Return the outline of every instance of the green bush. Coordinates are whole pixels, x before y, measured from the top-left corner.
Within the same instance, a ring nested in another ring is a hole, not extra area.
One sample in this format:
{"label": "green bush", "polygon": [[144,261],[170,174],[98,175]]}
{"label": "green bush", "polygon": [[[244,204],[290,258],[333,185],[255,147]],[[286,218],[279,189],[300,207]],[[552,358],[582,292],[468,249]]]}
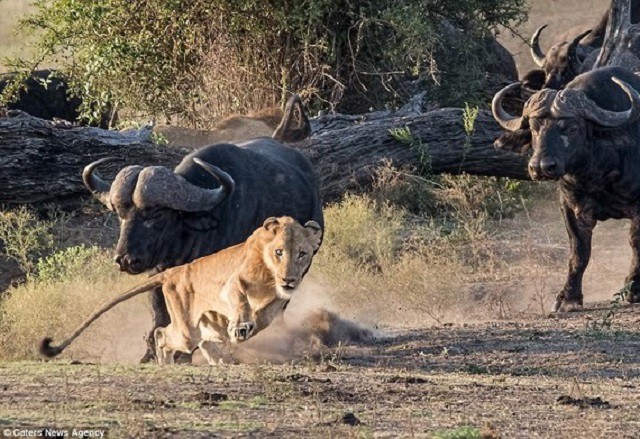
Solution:
{"label": "green bush", "polygon": [[42,258],[37,261],[35,278],[30,279],[40,284],[60,282],[67,279],[84,274],[93,259],[100,258],[104,255],[104,251],[95,246],[91,247],[81,245],[72,247],[56,252],[49,256]]}
{"label": "green bush", "polygon": [[53,249],[55,240],[52,230],[54,223],[39,219],[36,214],[25,207],[21,207],[14,210],[0,211],[0,243],[4,248],[4,253],[11,258],[15,260],[26,273],[32,272],[35,266],[37,258],[45,254]]}
{"label": "green bush", "polygon": [[495,26],[522,22],[525,17],[525,0],[420,0],[408,1],[360,0],[354,1],[312,0],[306,2],[241,0],[229,1],[214,0],[164,1],[151,2],[140,0],[37,0],[35,13],[22,23],[25,28],[35,34],[38,55],[33,59],[14,60],[14,66],[32,68],[43,61],[55,64],[72,75],[74,91],[84,99],[84,115],[89,119],[99,117],[107,102],[134,113],[183,117],[197,125],[204,125],[212,117],[282,102],[288,91],[296,91],[325,107],[358,111],[395,104],[414,92],[413,85],[437,84],[444,102],[467,96],[470,101],[483,86],[485,68],[491,60],[485,40]]}

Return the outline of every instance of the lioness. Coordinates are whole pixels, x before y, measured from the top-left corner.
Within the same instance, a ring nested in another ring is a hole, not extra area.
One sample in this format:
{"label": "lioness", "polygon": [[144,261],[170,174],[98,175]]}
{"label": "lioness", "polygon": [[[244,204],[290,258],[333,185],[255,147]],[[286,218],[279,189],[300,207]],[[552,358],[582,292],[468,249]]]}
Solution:
{"label": "lioness", "polygon": [[297,288],[310,267],[313,256],[320,246],[322,235],[321,227],[314,221],[309,221],[303,226],[290,217],[270,217],[244,242],[187,264],[169,269],[152,277],[145,283],[115,298],[93,313],[71,336],[58,346],[51,346],[52,338],[43,338],[39,351],[48,358],[58,355],[96,319],[117,304],[161,286],[172,322],[166,328],[157,328],[155,334],[157,356],[159,364],[172,363],[176,351],[191,353],[199,346],[210,364],[216,360],[214,352],[217,343],[225,341],[238,342],[246,340],[266,327],[284,310],[290,299],[292,291]]}

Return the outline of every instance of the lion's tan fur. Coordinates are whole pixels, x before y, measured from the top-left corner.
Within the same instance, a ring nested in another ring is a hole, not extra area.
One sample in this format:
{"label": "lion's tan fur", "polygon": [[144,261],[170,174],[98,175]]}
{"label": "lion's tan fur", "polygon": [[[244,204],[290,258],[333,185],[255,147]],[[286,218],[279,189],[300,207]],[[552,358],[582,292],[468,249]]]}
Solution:
{"label": "lion's tan fur", "polygon": [[143,284],[121,295],[102,307],[81,325],[72,336],[57,347],[51,347],[49,338],[43,341],[41,352],[48,356],[57,355],[97,318],[116,304],[161,285],[171,320],[169,327],[156,329],[156,344],[159,363],[172,363],[175,351],[190,353],[197,347],[201,347],[206,358],[211,362],[216,361],[212,344],[229,341],[236,342],[246,340],[266,327],[285,309],[290,297],[287,289],[297,287],[304,277],[321,242],[322,232],[318,224],[312,221],[302,226],[290,217],[268,218],[245,242],[197,260],[185,265],[172,268],[153,277]]}
{"label": "lion's tan fur", "polygon": [[[231,116],[222,120],[211,130],[201,130],[169,125],[159,125],[154,127],[153,131],[163,139],[171,146],[184,146],[196,149],[205,146],[221,143],[229,143],[236,144],[251,139],[261,137],[270,137],[273,133],[278,124],[272,122],[271,118],[264,119],[247,116]],[[280,115],[282,115],[282,110],[278,109]]]}
{"label": "lion's tan fur", "polygon": [[299,142],[307,138],[311,133],[311,127],[304,110],[302,102],[298,96],[294,94],[287,103],[284,111],[277,107],[271,107],[253,112],[246,116],[234,115],[225,118],[217,122],[212,130],[202,130],[166,125],[155,126],[153,130],[156,135],[163,139],[171,146],[191,147],[195,149],[206,146],[222,143],[228,143],[235,144],[261,137],[272,137],[280,142],[291,143]]}

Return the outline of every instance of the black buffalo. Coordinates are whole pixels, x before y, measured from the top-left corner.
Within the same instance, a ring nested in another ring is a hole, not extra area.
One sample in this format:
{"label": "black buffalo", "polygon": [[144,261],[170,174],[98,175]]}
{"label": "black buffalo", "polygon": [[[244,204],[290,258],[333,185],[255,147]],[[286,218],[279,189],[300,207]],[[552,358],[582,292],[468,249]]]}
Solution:
{"label": "black buffalo", "polygon": [[[173,171],[161,166],[128,166],[121,170],[111,184],[94,175],[94,169],[106,159],[88,165],[83,174],[85,183],[95,196],[118,215],[121,224],[115,259],[121,270],[134,274],[154,269],[161,270],[182,264],[242,242],[269,217],[290,216],[302,223],[313,220],[323,226],[322,206],[317,180],[310,162],[300,152],[273,139],[264,137],[237,144],[220,144],[202,148],[187,156]],[[156,292],[153,296],[155,327],[168,325],[169,319],[161,292]],[[152,356],[152,334],[149,339]]]}
{"label": "black buffalo", "polygon": [[522,116],[516,117],[509,114],[502,108],[502,98],[519,84],[512,84],[497,94],[493,103],[494,116],[504,128],[511,131],[530,130],[533,155],[529,162],[529,173],[534,180],[552,179],[560,181],[561,207],[571,246],[568,277],[564,287],[557,297],[554,310],[579,308],[583,305],[582,278],[590,257],[592,231],[597,221],[626,218],[631,220],[631,243],[633,254],[631,270],[625,282],[632,285],[624,297],[630,302],[640,302],[640,124],[638,120],[640,113],[640,78],[630,71],[619,67],[608,67],[594,70],[578,76],[561,91],[545,89],[534,94],[526,103]]}
{"label": "black buffalo", "polygon": [[[566,41],[562,37],[560,42],[554,45],[544,54],[539,43],[540,34],[548,25],[542,26],[536,30],[531,39],[531,56],[540,69],[533,70],[524,75],[522,81],[525,88],[535,91],[545,88],[562,89],[579,74],[591,70],[596,60],[604,41],[612,5],[610,5],[595,27],[591,30],[586,30]],[[640,0],[631,0],[630,5],[630,18],[632,24],[640,21]],[[629,51],[636,55],[640,55],[640,42],[636,39],[631,42]]]}
{"label": "black buffalo", "polygon": [[[68,85],[68,80],[61,72],[53,70],[35,70],[29,75],[14,101],[7,103],[6,107],[11,110],[21,110],[35,117],[48,120],[61,119],[72,122],[79,122],[80,110],[82,103],[81,99],[72,95]],[[0,91],[4,90],[10,83],[17,79],[17,73],[8,73],[0,76]],[[97,123],[101,128],[108,128],[112,121],[110,108]]]}

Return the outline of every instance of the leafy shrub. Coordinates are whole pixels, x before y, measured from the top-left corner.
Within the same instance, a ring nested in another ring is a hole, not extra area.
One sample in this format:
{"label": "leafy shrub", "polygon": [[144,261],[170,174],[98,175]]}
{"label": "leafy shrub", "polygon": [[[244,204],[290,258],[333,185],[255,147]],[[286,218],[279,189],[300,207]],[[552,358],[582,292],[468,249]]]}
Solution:
{"label": "leafy shrub", "polygon": [[37,257],[45,254],[53,248],[54,244],[54,236],[52,232],[53,223],[39,219],[36,214],[23,206],[14,210],[0,211],[0,241],[4,247],[4,252],[11,258],[18,262],[22,269],[27,273],[32,272],[35,266]]}
{"label": "leafy shrub", "polygon": [[183,117],[202,126],[212,117],[281,102],[288,91],[298,91],[306,98],[313,97],[325,107],[359,111],[393,104],[415,91],[412,86],[430,84],[445,92],[438,98],[449,96],[450,102],[464,96],[470,99],[484,86],[484,73],[491,57],[486,42],[492,28],[525,19],[524,0],[397,1],[369,0],[348,1],[314,0],[305,2],[241,0],[237,1],[205,0],[148,2],[141,0],[37,0],[35,13],[22,24],[35,35],[38,47],[36,59],[14,61],[15,67],[32,68],[43,60],[54,63],[73,75],[75,92],[83,98],[86,118],[98,118],[109,100],[118,107],[146,114]]}
{"label": "leafy shrub", "polygon": [[88,247],[81,245],[68,248],[54,253],[48,257],[42,258],[37,261],[35,282],[41,284],[58,282],[67,279],[85,274],[88,265],[91,265],[91,260],[100,257],[104,255],[104,251],[97,247]]}

